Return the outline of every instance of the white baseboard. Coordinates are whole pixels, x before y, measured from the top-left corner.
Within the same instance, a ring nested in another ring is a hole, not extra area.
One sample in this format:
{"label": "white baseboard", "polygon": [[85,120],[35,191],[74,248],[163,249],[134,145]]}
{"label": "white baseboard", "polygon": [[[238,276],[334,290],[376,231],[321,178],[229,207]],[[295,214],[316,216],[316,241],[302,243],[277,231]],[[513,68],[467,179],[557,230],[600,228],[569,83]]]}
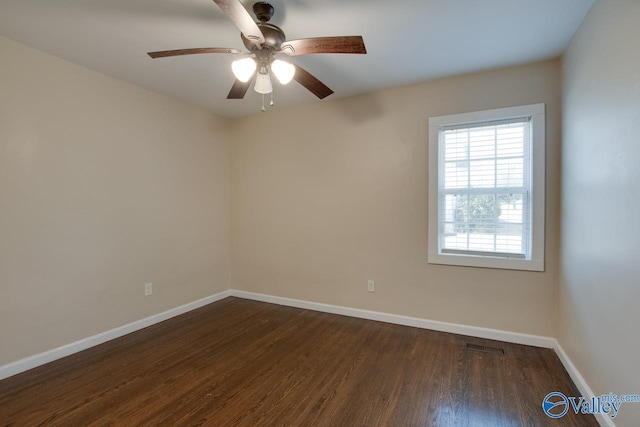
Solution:
{"label": "white baseboard", "polygon": [[0,367],[0,380],[4,379],[17,374],[78,352],[139,330],[214,302],[229,297],[231,292],[228,290],[183,305],[166,311],[122,326],[42,353],[19,360]]}
{"label": "white baseboard", "polygon": [[393,314],[346,307],[294,299],[231,289],[230,296],[305,309],[383,322],[464,335],[525,345],[547,348],[554,348],[556,342],[554,338],[499,330],[444,322]]}
{"label": "white baseboard", "polygon": [[[556,339],[554,339],[555,342],[553,347],[560,360],[569,374],[581,395],[585,397],[594,397],[595,395],[586,381],[572,362],[562,347]],[[596,414],[595,417],[601,427],[616,427],[612,419],[608,416],[604,414]]]}

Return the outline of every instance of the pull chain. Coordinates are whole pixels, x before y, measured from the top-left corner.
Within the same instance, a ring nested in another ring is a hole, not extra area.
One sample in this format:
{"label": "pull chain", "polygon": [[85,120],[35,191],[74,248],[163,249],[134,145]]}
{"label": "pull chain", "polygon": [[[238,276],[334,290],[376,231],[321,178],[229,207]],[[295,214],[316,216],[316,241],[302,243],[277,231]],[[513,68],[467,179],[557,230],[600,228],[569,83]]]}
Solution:
{"label": "pull chain", "polygon": [[270,102],[270,106],[274,106],[273,96],[273,92],[271,92],[270,95],[271,98]]}
{"label": "pull chain", "polygon": [[266,95],[262,94],[262,106],[261,111],[264,112],[266,111],[264,103],[265,103],[265,96]]}

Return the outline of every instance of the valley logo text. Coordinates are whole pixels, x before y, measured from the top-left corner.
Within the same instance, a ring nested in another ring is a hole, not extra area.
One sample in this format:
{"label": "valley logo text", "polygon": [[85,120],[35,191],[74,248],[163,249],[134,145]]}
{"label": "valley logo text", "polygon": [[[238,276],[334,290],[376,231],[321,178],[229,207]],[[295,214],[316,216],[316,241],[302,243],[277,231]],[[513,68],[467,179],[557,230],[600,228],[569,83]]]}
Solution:
{"label": "valley logo text", "polygon": [[551,392],[545,396],[542,402],[542,407],[545,413],[550,417],[556,419],[563,417],[570,409],[577,414],[579,413],[586,414],[602,414],[609,415],[612,419],[616,417],[620,409],[622,403],[640,403],[640,395],[618,395],[611,393],[597,397],[586,398],[582,397],[568,397],[560,392]]}

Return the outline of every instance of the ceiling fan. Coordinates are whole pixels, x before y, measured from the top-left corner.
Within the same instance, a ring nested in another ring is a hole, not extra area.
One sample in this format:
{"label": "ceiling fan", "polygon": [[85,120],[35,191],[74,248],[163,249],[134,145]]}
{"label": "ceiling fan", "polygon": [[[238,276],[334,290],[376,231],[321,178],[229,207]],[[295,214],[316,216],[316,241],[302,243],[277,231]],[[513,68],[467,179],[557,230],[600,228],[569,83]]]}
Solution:
{"label": "ceiling fan", "polygon": [[271,73],[283,84],[287,84],[293,79],[321,99],[331,95],[333,91],[310,73],[298,65],[275,58],[279,54],[285,54],[289,56],[324,53],[367,54],[362,36],[321,37],[292,40],[287,41],[284,32],[278,27],[268,23],[274,13],[274,7],[266,2],[258,2],[253,5],[253,11],[259,22],[255,22],[239,0],[213,0],[222,9],[240,30],[243,44],[250,52],[245,52],[232,48],[196,48],[151,52],[147,54],[152,58],[156,58],[209,53],[224,53],[244,56],[232,63],[232,70],[236,79],[226,99],[243,99],[249,87],[255,78],[254,90],[263,95],[262,111],[264,111],[264,95],[272,93]]}

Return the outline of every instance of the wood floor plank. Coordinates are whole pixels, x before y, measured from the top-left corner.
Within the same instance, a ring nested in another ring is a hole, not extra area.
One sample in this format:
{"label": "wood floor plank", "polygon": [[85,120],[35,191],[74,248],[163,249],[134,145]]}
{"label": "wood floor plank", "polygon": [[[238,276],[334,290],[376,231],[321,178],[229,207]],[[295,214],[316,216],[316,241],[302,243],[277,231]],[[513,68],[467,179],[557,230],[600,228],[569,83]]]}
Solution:
{"label": "wood floor plank", "polygon": [[[359,319],[239,299],[228,298],[148,328],[10,378],[0,382],[0,425],[103,426],[195,425],[218,426],[526,426],[598,426],[593,416],[569,414],[558,420],[549,419],[540,408],[543,397],[553,390],[572,396],[580,395],[553,351]],[[469,350],[466,344],[503,348],[505,355]]]}

